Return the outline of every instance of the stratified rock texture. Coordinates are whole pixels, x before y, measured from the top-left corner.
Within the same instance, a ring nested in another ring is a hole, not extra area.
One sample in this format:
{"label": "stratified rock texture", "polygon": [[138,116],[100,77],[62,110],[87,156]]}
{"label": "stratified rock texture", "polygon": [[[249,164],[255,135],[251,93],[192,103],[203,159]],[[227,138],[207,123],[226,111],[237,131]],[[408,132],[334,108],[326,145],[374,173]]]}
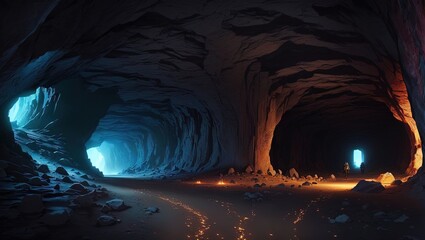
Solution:
{"label": "stratified rock texture", "polygon": [[[423,7],[422,2],[313,0],[303,1],[232,1],[225,4],[221,1],[190,1],[184,4],[178,1],[127,1],[123,3],[110,0],[74,3],[66,0],[51,2],[18,4],[11,3],[0,11],[2,17],[0,47],[0,138],[0,157],[11,163],[20,164],[19,171],[9,167],[4,169],[6,174],[25,180],[20,174],[23,165],[32,170],[33,164],[14,142],[7,112],[16,97],[39,86],[50,87],[38,92],[39,98],[32,107],[25,125],[28,134],[15,134],[18,141],[31,149],[44,148],[43,154],[69,165],[100,175],[91,165],[85,152],[86,148],[109,144],[108,164],[123,173],[161,176],[190,172],[200,172],[232,166],[240,170],[249,164],[264,174],[274,173],[278,154],[271,150],[277,127],[292,111],[322,127],[313,134],[334,137],[320,121],[341,124],[347,119],[352,122],[371,120],[377,125],[388,118],[374,118],[384,116],[385,111],[398,120],[407,135],[407,159],[403,166],[408,174],[414,174],[422,164],[422,145],[419,133],[425,134],[424,104]],[[299,147],[292,158],[294,162],[303,161],[304,146],[319,139],[312,138],[301,144],[302,139],[293,139]],[[319,168],[325,165],[324,160],[316,160],[311,167]],[[413,115],[409,100],[413,101]],[[292,167],[280,168],[285,172]]]}

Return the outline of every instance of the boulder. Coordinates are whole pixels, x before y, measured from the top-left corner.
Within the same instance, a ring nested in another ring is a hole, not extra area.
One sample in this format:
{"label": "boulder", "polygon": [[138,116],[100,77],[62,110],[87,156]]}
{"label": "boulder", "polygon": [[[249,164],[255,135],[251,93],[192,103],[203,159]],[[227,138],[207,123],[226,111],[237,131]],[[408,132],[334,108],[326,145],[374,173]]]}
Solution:
{"label": "boulder", "polygon": [[254,172],[253,168],[249,165],[248,165],[245,170],[246,173],[250,174]]}
{"label": "boulder", "polygon": [[72,184],[69,188],[70,190],[74,190],[80,192],[87,192],[87,189],[82,185],[78,183],[76,183]]}
{"label": "boulder", "polygon": [[43,180],[38,177],[33,177],[29,179],[28,183],[33,186],[45,186],[49,184],[47,182]]}
{"label": "boulder", "polygon": [[42,173],[50,173],[50,171],[47,165],[45,164],[40,165],[37,169],[37,171],[41,172]]}
{"label": "boulder", "polygon": [[68,176],[65,176],[62,180],[62,182],[67,183],[74,183],[73,179],[72,181]]}
{"label": "boulder", "polygon": [[64,169],[66,168],[60,167],[56,167],[58,168],[54,171],[59,174],[68,176],[69,175],[68,172]]}
{"label": "boulder", "polygon": [[98,216],[96,225],[99,226],[110,226],[115,224],[119,222],[119,220],[112,216],[107,215],[103,215],[99,217]]}
{"label": "boulder", "polygon": [[41,222],[49,226],[60,226],[65,225],[68,221],[70,217],[70,216],[69,212],[65,209],[58,209],[60,210],[55,210],[51,212],[47,213],[41,218]]}
{"label": "boulder", "polygon": [[126,209],[130,207],[126,205],[122,199],[113,199],[106,202],[106,206],[110,207],[112,211],[121,211]]}
{"label": "boulder", "polygon": [[289,171],[289,176],[292,177],[299,178],[299,174],[296,170],[295,168],[291,168]]}
{"label": "boulder", "polygon": [[362,180],[358,182],[358,183],[352,190],[352,191],[366,193],[378,193],[384,191],[385,189],[381,183],[379,182]]}
{"label": "boulder", "polygon": [[395,180],[395,178],[392,173],[388,172],[384,173],[383,173],[378,176],[376,180],[382,184],[390,184],[394,182]]}
{"label": "boulder", "polygon": [[235,169],[233,168],[229,168],[227,174],[230,175],[235,174]]}
{"label": "boulder", "polygon": [[39,213],[43,211],[44,207],[42,200],[42,198],[40,194],[30,194],[24,196],[18,208],[18,209],[21,213],[28,214],[32,214]]}

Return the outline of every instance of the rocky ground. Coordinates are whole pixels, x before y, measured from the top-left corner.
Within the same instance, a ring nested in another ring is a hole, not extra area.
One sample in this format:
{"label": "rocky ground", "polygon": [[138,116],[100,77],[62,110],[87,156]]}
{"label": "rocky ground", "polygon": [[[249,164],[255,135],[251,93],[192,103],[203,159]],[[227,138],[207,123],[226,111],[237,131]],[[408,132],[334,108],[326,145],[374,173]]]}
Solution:
{"label": "rocky ground", "polygon": [[[362,186],[356,185],[361,178],[355,176],[345,179],[337,175],[323,177],[316,175],[299,176],[295,169],[288,172],[293,176],[284,176],[278,172],[270,175],[260,175],[249,171],[238,172],[232,169],[223,174],[214,173],[184,180],[172,180],[152,181],[128,178],[113,178],[95,179],[74,169],[66,168],[52,164],[39,164],[35,175],[28,176],[28,183],[16,183],[7,178],[3,178],[1,190],[1,231],[2,239],[56,239],[59,234],[64,239],[186,239],[316,239],[317,236],[324,239],[334,238],[347,239],[382,239],[422,239],[425,235],[422,227],[425,222],[423,205],[401,193],[399,185],[405,183],[383,184],[368,179]],[[349,190],[356,186],[358,192]]]}

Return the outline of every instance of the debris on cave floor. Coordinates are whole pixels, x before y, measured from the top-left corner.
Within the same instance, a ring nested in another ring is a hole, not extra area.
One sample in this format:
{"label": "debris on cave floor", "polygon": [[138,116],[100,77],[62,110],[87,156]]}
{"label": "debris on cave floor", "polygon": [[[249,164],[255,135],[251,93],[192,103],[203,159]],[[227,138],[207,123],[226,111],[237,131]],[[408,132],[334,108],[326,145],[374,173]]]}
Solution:
{"label": "debris on cave floor", "polygon": [[[78,171],[72,168],[63,166],[59,166],[55,163],[37,164],[35,173],[22,176],[21,182],[17,182],[11,177],[2,178],[2,186],[1,190],[3,204],[0,207],[0,220],[2,224],[2,228],[5,229],[3,236],[11,239],[32,238],[43,235],[48,229],[66,225],[78,220],[79,218],[93,214],[100,215],[97,220],[92,222],[92,226],[109,226],[121,221],[118,218],[103,214],[115,211],[121,211],[131,208],[120,199],[108,199],[110,194],[107,189],[96,183],[94,178],[86,174],[82,174]],[[24,231],[20,230],[17,226],[28,228]],[[108,209],[105,211],[105,205]],[[77,218],[73,217],[78,214]]]}

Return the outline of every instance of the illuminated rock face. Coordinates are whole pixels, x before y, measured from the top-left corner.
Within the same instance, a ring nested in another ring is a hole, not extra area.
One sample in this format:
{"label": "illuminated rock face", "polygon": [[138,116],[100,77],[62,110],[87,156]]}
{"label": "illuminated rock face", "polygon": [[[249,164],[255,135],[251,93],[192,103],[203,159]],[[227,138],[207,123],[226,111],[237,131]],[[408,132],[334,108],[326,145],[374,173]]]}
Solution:
{"label": "illuminated rock face", "polygon": [[[182,3],[168,0],[159,2],[141,1],[104,1],[72,4],[67,1],[38,4],[24,8],[18,5],[0,10],[3,17],[17,24],[2,26],[0,45],[0,104],[2,112],[1,136],[2,158],[6,159],[20,151],[14,143],[6,113],[16,97],[28,90],[41,86],[59,86],[68,81],[70,89],[79,85],[83,90],[63,100],[63,113],[69,113],[74,117],[53,114],[53,118],[72,125],[66,133],[61,133],[61,127],[53,127],[52,131],[61,134],[68,144],[65,151],[82,169],[89,166],[85,148],[98,147],[104,141],[112,144],[130,160],[128,172],[201,172],[216,168],[253,166],[264,173],[273,168],[270,161],[270,152],[276,127],[292,109],[303,109],[317,119],[323,114],[331,121],[348,112],[366,114],[371,112],[363,110],[370,104],[388,108],[394,117],[406,124],[410,143],[410,155],[407,171],[414,174],[422,163],[422,151],[419,133],[425,133],[423,114],[423,62],[415,62],[413,33],[420,35],[414,28],[415,19],[400,20],[411,12],[416,12],[415,8],[407,6],[400,12],[394,11],[393,20],[381,15],[383,9],[397,7],[364,2],[338,1],[282,1],[266,3],[262,1],[234,1],[224,4],[220,1],[195,1]],[[412,116],[403,76],[407,76],[406,81],[418,126]],[[73,92],[63,88],[59,95]],[[403,28],[405,20],[412,28]]]}

